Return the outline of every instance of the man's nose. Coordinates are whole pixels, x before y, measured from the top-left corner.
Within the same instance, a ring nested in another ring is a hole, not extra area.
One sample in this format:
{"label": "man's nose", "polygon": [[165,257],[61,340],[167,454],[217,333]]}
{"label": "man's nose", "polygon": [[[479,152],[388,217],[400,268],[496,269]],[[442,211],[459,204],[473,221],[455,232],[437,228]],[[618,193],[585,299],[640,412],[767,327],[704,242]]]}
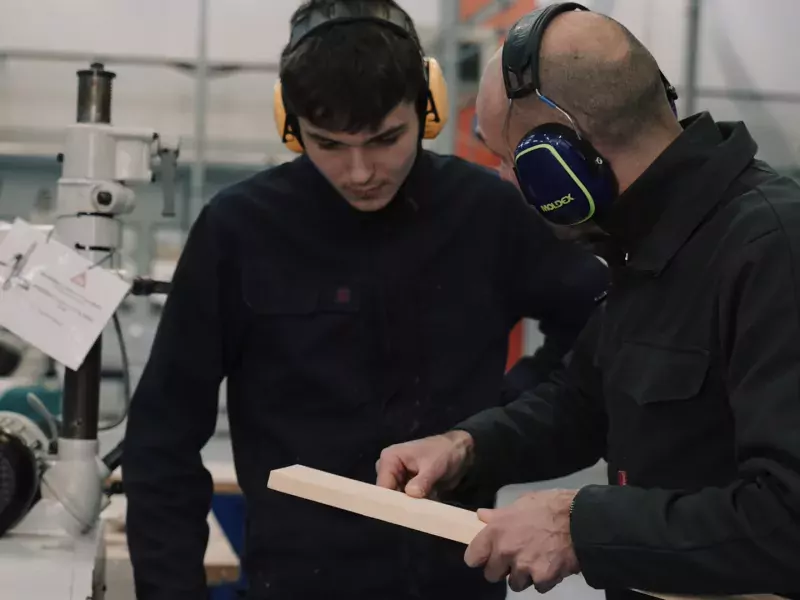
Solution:
{"label": "man's nose", "polygon": [[359,185],[366,185],[372,178],[374,169],[366,154],[362,148],[352,148],[350,151],[350,179],[352,184]]}

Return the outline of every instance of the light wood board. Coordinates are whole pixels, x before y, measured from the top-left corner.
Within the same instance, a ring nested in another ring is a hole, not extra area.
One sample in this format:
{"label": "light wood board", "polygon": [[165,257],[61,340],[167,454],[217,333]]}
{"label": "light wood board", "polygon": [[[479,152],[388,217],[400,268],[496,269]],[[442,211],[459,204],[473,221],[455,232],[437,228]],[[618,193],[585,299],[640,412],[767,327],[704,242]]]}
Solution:
{"label": "light wood board", "polygon": [[299,465],[271,471],[267,485],[271,489],[373,518],[466,544],[470,542],[484,526],[474,512],[425,499],[415,499],[404,493],[379,487]]}
{"label": "light wood board", "polygon": [[[270,489],[358,514],[465,544],[469,544],[485,525],[474,512],[426,499],[413,498],[404,493],[391,490],[300,465],[295,465],[271,471],[267,485]],[[778,596],[767,594],[718,597],[669,595],[650,592],[639,592],[665,600],[771,600],[781,600]]]}

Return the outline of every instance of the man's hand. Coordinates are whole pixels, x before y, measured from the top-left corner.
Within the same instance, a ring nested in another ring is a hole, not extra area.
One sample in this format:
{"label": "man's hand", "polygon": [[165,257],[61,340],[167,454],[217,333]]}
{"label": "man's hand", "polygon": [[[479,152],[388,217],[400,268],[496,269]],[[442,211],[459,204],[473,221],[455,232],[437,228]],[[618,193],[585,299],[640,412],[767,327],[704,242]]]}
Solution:
{"label": "man's hand", "polygon": [[472,438],[468,433],[461,431],[453,431],[448,433],[388,447],[383,450],[376,466],[378,486],[405,492],[411,496],[419,498],[435,496],[435,490],[449,490],[456,486],[463,477],[471,461],[473,442]]}
{"label": "man's hand", "polygon": [[520,592],[533,584],[539,593],[550,591],[567,576],[579,573],[580,569],[573,549],[570,531],[570,507],[577,491],[553,490],[526,494],[507,507],[493,510],[484,509],[478,510],[478,517],[488,525],[475,538],[466,550],[465,559],[467,565],[474,568],[483,566],[486,579],[491,582],[498,582],[507,576],[511,591]]}

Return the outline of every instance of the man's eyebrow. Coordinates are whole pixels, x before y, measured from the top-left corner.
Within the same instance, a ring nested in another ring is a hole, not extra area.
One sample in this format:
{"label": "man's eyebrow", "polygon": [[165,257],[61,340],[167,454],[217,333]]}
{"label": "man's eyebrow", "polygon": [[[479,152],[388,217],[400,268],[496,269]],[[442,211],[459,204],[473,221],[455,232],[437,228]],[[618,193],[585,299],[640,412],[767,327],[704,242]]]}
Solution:
{"label": "man's eyebrow", "polygon": [[[375,135],[368,139],[367,143],[378,141],[398,135],[403,132],[408,128],[408,124],[401,124],[394,127],[390,128]],[[338,144],[344,143],[341,141],[329,138],[318,132],[308,131],[307,136],[318,142]]]}
{"label": "man's eyebrow", "polygon": [[311,131],[307,131],[306,134],[308,137],[313,139],[318,142],[339,143],[335,140],[328,138],[322,134]]}
{"label": "man's eyebrow", "polygon": [[403,132],[408,128],[408,124],[400,124],[400,125],[390,128],[370,138],[368,141],[375,141],[383,139],[392,137],[399,134]]}

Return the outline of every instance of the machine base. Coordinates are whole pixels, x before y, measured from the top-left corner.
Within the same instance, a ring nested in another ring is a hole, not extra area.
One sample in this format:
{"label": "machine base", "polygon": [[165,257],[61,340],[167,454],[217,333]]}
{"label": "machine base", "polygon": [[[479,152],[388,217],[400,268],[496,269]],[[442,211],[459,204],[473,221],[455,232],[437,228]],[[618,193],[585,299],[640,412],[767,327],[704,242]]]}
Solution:
{"label": "machine base", "polygon": [[52,500],[42,499],[18,526],[0,539],[0,579],[3,583],[2,600],[30,600],[34,598],[46,598],[50,600],[104,600],[105,586],[105,549],[103,541],[103,521],[99,520],[97,526],[85,535],[74,538],[63,532],[54,516],[61,510],[60,504]]}

